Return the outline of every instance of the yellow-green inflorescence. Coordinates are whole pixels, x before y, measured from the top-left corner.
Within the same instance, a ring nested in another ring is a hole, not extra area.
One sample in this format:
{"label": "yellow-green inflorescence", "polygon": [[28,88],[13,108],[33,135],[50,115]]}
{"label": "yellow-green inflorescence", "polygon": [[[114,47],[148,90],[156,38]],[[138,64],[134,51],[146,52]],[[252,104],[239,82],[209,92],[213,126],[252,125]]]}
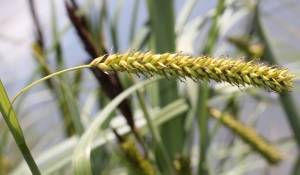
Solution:
{"label": "yellow-green inflorescence", "polygon": [[156,174],[154,170],[151,165],[150,160],[143,157],[139,152],[134,143],[130,141],[128,141],[120,143],[120,146],[124,156],[125,162],[129,163],[125,165],[130,166],[129,170],[130,169],[135,171],[130,173],[130,174],[145,175],[154,175]]}
{"label": "yellow-green inflorescence", "polygon": [[267,161],[272,164],[276,164],[280,162],[282,160],[282,156],[278,149],[262,137],[251,127],[247,126],[243,124],[232,116],[227,113],[226,113],[222,115],[221,111],[218,110],[213,108],[210,108],[209,113],[214,117],[217,119],[221,119],[223,123],[233,131],[239,136],[246,142],[250,145],[251,145],[254,150],[258,152],[263,156],[264,156]]}
{"label": "yellow-green inflorescence", "polygon": [[181,55],[180,52],[173,53],[155,54],[152,51],[144,52],[129,51],[123,54],[117,53],[118,54],[105,55],[95,59],[89,64],[92,66],[96,66],[105,73],[119,71],[123,71],[136,74],[149,74],[151,75],[158,74],[166,78],[170,76],[175,77],[179,79],[189,77],[195,81],[199,79],[208,81],[213,80],[217,82],[227,82],[233,85],[240,86],[245,86],[246,84],[256,86],[271,91],[280,93],[283,90],[288,90],[293,87],[292,79],[294,75],[287,74],[289,70],[280,67],[275,65],[268,65],[264,63],[256,63],[256,60],[246,62],[241,58],[236,60],[232,60],[227,57],[214,57],[201,55],[197,57],[192,57],[188,55]]}

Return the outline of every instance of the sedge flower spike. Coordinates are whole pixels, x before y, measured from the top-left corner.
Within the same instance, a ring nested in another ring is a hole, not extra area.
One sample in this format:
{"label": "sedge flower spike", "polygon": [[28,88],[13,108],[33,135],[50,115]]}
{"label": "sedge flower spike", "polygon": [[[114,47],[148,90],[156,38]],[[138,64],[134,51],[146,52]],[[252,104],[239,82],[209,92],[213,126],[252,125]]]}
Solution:
{"label": "sedge flower spike", "polygon": [[222,114],[222,112],[216,109],[210,107],[209,112],[212,116],[213,117],[217,119],[221,119],[223,123],[235,133],[239,136],[247,143],[256,151],[266,158],[267,161],[272,164],[276,164],[280,162],[283,158],[281,154],[277,148],[262,137],[251,127],[243,124],[232,116],[227,113]]}
{"label": "sedge flower spike", "polygon": [[255,63],[255,60],[248,62],[244,62],[243,59],[232,60],[227,57],[219,57],[203,56],[193,57],[185,55],[182,55],[178,52],[174,53],[154,54],[152,51],[144,52],[129,51],[123,54],[117,53],[118,54],[105,55],[97,58],[90,63],[90,66],[96,66],[105,73],[118,71],[139,74],[148,74],[152,75],[157,74],[167,78],[170,76],[175,77],[179,79],[188,77],[194,80],[206,80],[208,81],[213,80],[217,82],[227,82],[233,85],[239,86],[251,85],[275,92],[279,93],[284,90],[289,91],[293,86],[291,79],[296,76],[288,74],[289,70],[273,65],[269,65],[262,63]]}

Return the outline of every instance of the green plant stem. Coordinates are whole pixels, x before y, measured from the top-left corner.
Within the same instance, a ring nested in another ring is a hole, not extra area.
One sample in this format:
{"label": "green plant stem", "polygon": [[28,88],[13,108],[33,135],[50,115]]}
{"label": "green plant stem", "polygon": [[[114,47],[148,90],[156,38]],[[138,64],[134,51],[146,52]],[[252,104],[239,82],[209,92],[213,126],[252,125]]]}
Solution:
{"label": "green plant stem", "polygon": [[223,110],[225,111],[222,111],[221,115],[217,121],[216,122],[216,123],[213,128],[209,136],[209,140],[212,141],[215,137],[220,127],[223,122],[223,120],[222,122],[224,116],[225,116],[226,111],[227,113],[227,109]]}
{"label": "green plant stem", "polygon": [[157,144],[160,151],[164,160],[163,160],[165,163],[169,171],[169,173],[174,174],[176,174],[172,165],[172,164],[169,159],[168,156],[167,152],[163,144],[162,139],[159,133],[159,132],[155,126],[153,126],[153,124],[151,120],[150,116],[146,107],[143,96],[139,90],[138,89],[137,94],[140,106],[144,114],[145,118],[147,122],[147,125],[151,133],[156,144]]}
{"label": "green plant stem", "polygon": [[133,42],[135,31],[135,26],[137,23],[137,16],[138,16],[137,14],[139,9],[138,9],[140,2],[140,0],[135,0],[133,11],[132,16],[132,18],[131,25],[130,30],[131,28],[129,36],[131,42],[132,40]]}
{"label": "green plant stem", "polygon": [[[199,151],[200,149],[199,164],[199,169],[198,174],[200,175],[204,175],[208,173],[207,165],[206,160],[207,147],[209,142],[208,140],[207,127],[207,105],[206,105],[209,92],[208,87],[208,82],[205,82],[203,86],[202,87],[202,91],[200,87],[199,89],[200,101],[199,100],[198,107],[200,104],[200,109],[196,112],[200,111],[198,116],[199,118],[199,122],[200,134],[201,138],[199,146],[200,146]],[[208,41],[204,48],[204,52],[206,52],[210,55],[213,51],[214,47],[217,37],[218,31],[218,20],[223,8],[224,0],[219,0],[218,2],[216,15],[209,35]]]}
{"label": "green plant stem", "polygon": [[63,70],[52,74],[42,78],[29,85],[20,91],[13,99],[11,103],[13,104],[16,99],[23,93],[30,89],[32,87],[39,83],[44,81],[55,76],[71,71],[76,70],[87,68],[93,67],[90,65],[83,65],[81,66],[75,67]]}
{"label": "green plant stem", "polygon": [[198,98],[198,102],[199,110],[197,110],[196,116],[198,116],[199,117],[198,122],[199,120],[200,138],[200,142],[199,147],[200,152],[199,163],[199,175],[202,175],[207,174],[206,152],[207,150],[208,141],[207,132],[207,106],[206,104],[209,92],[208,91],[208,82],[204,82],[202,86],[198,89],[200,89],[199,95],[200,93],[200,98]]}

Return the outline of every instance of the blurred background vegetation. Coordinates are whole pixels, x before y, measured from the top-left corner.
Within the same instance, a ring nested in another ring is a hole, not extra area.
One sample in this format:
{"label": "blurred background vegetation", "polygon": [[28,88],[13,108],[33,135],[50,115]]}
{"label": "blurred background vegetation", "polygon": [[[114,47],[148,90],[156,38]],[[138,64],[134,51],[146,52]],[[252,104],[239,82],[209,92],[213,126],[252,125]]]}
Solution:
{"label": "blurred background vegetation", "polygon": [[[189,79],[185,80],[150,78],[122,73],[107,75],[97,69],[74,71],[46,81],[21,96],[13,106],[24,134],[28,146],[42,174],[161,174],[165,175],[176,174],[180,175],[199,174],[300,174],[300,145],[299,78],[300,56],[300,2],[292,0],[278,1],[263,0],[259,1],[237,0],[200,1],[194,0],[116,0],[112,1],[78,0],[61,1],[57,0],[44,1],[40,0],[14,1],[1,1],[0,12],[0,77],[10,99],[25,86],[40,78],[60,70],[88,63],[98,56],[119,52],[123,53],[130,49],[141,50],[152,50],[156,53],[180,51],[184,54],[196,56],[200,54],[218,56],[229,55],[233,60],[243,56],[247,60],[258,58],[263,62],[281,65],[295,75],[293,91],[279,94],[251,87],[233,87],[229,84],[210,82],[196,83]],[[4,120],[0,116],[0,175],[11,174],[30,174],[30,170],[16,144]],[[267,145],[261,151],[256,136]],[[270,157],[280,154],[276,160]]]}

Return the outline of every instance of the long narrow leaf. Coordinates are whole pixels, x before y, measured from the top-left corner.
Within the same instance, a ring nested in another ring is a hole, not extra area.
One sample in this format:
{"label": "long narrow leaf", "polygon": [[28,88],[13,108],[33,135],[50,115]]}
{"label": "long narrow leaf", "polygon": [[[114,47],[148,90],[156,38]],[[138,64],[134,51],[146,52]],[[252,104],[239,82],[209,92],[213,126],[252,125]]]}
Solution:
{"label": "long narrow leaf", "polygon": [[140,88],[154,82],[158,80],[159,79],[151,79],[153,80],[149,80],[138,83],[124,91],[113,100],[103,109],[101,114],[97,117],[91,125],[85,132],[80,139],[75,149],[72,161],[72,165],[73,169],[75,175],[90,174],[92,174],[91,166],[90,157],[92,142],[94,136],[97,132],[99,130],[99,126],[101,126],[101,125],[109,115],[121,102],[135,91]]}
{"label": "long narrow leaf", "polygon": [[157,128],[155,127],[154,126],[150,118],[150,115],[146,107],[145,100],[142,95],[141,92],[137,91],[137,94],[140,105],[143,112],[146,120],[147,122],[148,127],[152,135],[153,139],[154,140],[156,145],[158,145],[158,148],[160,152],[161,155],[162,153],[162,157],[164,160],[165,164],[168,169],[169,172],[168,173],[174,174],[175,172],[173,168],[172,164],[168,157],[168,155],[166,149],[163,144],[162,139]]}
{"label": "long narrow leaf", "polygon": [[[154,46],[153,48],[157,53],[172,52],[176,50],[175,41],[176,37],[175,33],[174,0],[163,0],[165,1],[157,0],[148,0],[148,6],[150,14],[150,19],[152,30],[152,39]],[[184,121],[184,117],[179,116],[163,125],[161,129],[161,136],[164,144],[167,148],[168,155],[170,160],[173,160],[175,155],[182,152],[184,143],[184,134],[183,129]],[[158,82],[159,92],[160,106],[164,107],[168,104],[178,99],[177,85],[177,81],[175,79],[172,79],[168,82]],[[162,174],[169,174],[162,157],[158,150],[156,153],[156,158],[158,166],[162,171]]]}
{"label": "long narrow leaf", "polygon": [[1,80],[0,81],[0,110],[8,126],[10,131],[14,138],[20,150],[32,173],[32,174],[36,175],[40,174],[40,172],[33,158],[27,145],[21,128],[10,101],[7,95],[4,87]]}
{"label": "long narrow leaf", "polygon": [[[300,116],[297,109],[293,98],[289,92],[285,92],[281,93],[280,98],[281,101],[288,118],[296,139],[299,149],[300,147],[300,127],[299,129],[300,123]],[[256,26],[258,33],[258,34],[262,42],[264,43],[265,47],[265,52],[263,58],[265,60],[269,62],[269,63],[276,64],[278,59],[276,58],[276,54],[275,54],[269,41],[269,39],[263,26],[262,25],[259,13],[259,8],[258,6],[256,11],[255,18]]]}
{"label": "long narrow leaf", "polygon": [[[52,174],[56,171],[70,163],[72,156],[73,151],[77,144],[79,140],[77,136],[73,136],[55,146],[54,146],[40,154],[36,159],[37,164],[38,164],[43,175]],[[188,106],[184,100],[180,99],[173,102],[163,108],[155,114],[151,119],[154,125],[154,126],[158,127],[168,121],[184,112],[188,111]],[[116,127],[119,134],[122,135],[129,133],[130,129],[124,120],[124,123],[117,126]],[[22,163],[9,175],[19,175],[22,171],[24,174],[28,174],[27,167]],[[92,149],[97,148],[107,143],[103,137],[97,137],[92,145]],[[144,119],[141,119],[143,124],[139,127],[141,135],[144,135],[148,133],[149,129],[146,124]],[[105,131],[106,135],[109,140],[114,140],[115,136],[109,128],[109,132]],[[124,118],[121,115],[120,118]]]}

